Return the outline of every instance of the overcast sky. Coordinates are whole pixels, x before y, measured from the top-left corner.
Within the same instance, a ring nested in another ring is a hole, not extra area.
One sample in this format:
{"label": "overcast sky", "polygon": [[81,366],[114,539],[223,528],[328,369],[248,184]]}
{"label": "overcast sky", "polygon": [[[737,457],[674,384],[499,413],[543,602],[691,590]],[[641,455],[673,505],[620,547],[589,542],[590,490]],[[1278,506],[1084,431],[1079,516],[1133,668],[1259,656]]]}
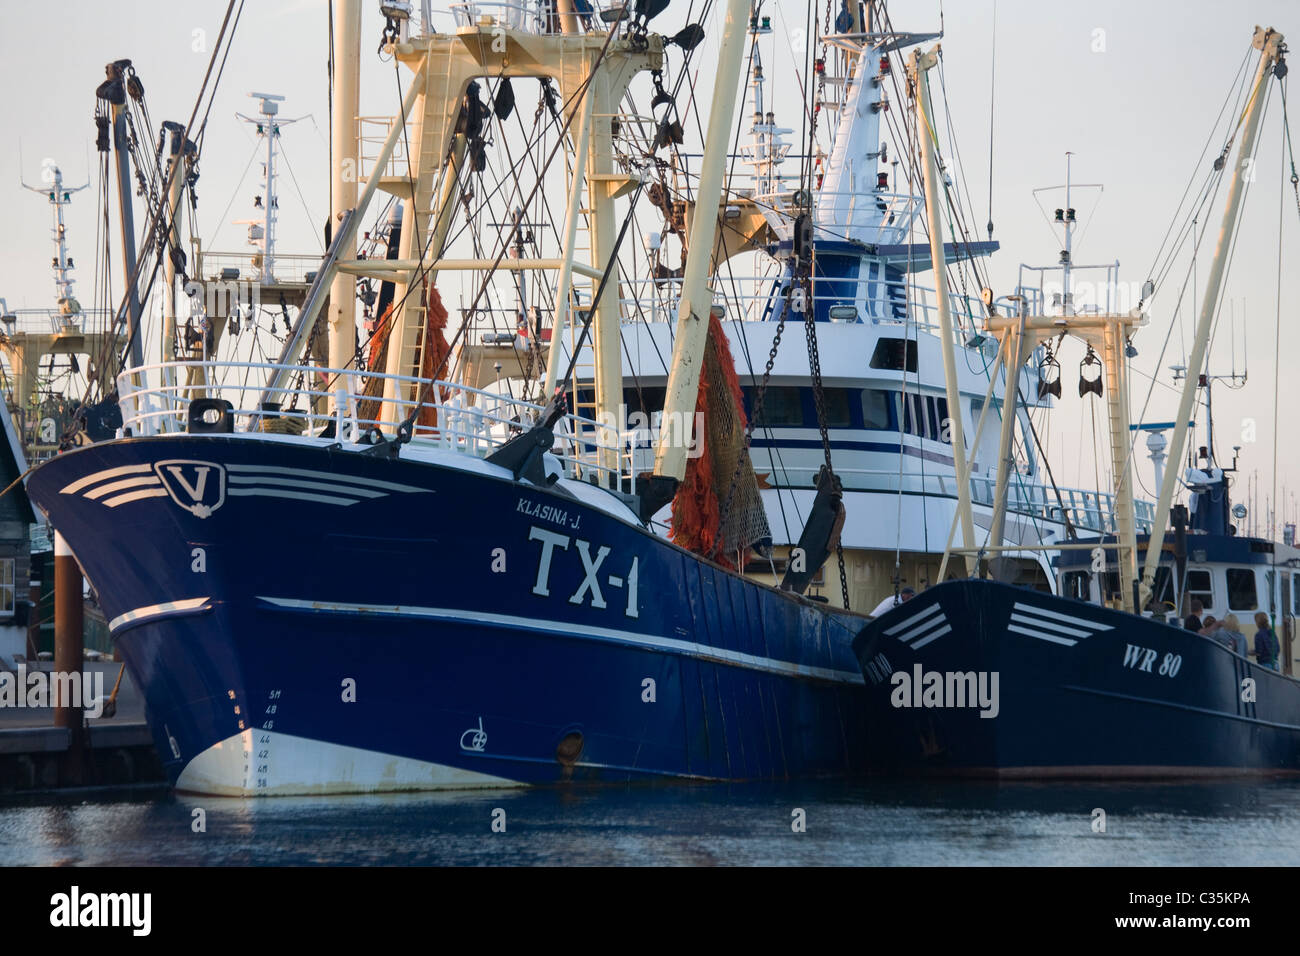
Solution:
{"label": "overcast sky", "polygon": [[[1075,197],[1082,226],[1074,261],[1121,262],[1121,278],[1141,285],[1157,252],[1194,166],[1259,23],[1300,35],[1300,6],[1286,0],[1093,0],[996,0],[996,76],[991,78],[994,0],[900,0],[889,6],[898,29],[937,32],[942,9],[947,92],[965,175],[981,234],[989,205],[990,80],[994,91],[992,215],[1001,249],[989,267],[997,295],[1012,291],[1019,263],[1053,264],[1060,248],[1030,191],[1064,181],[1065,153],[1072,150],[1075,181],[1105,184],[1104,194]],[[47,306],[53,298],[48,204],[19,188],[21,144],[23,178],[36,183],[44,160],[57,161],[70,185],[85,183],[94,145],[94,92],[107,61],[129,56],[142,76],[152,119],[188,120],[226,4],[217,0],[68,1],[51,6],[3,0],[0,71],[9,94],[0,100],[0,195],[6,226],[0,233],[0,294],[13,307]],[[324,0],[248,0],[210,122],[199,185],[201,232],[220,248],[241,249],[244,229],[228,222],[249,217],[260,164],[247,167],[257,141],[233,114],[256,111],[250,90],[283,94],[282,116],[312,116],[283,133],[284,153],[313,218],[309,218],[291,180],[281,180],[281,251],[319,252],[319,225],[327,210],[327,7]],[[1300,381],[1290,365],[1300,353],[1291,304],[1296,301],[1300,217],[1283,162],[1281,101],[1275,90],[1264,121],[1259,159],[1210,365],[1217,375],[1231,372],[1233,344],[1226,303],[1234,309],[1236,371],[1250,373],[1244,389],[1214,393],[1220,457],[1243,445],[1237,500],[1245,501],[1245,476],[1258,469],[1262,501],[1273,483],[1274,369],[1280,363],[1279,405],[1296,408]],[[1080,353],[1068,350],[1062,358],[1067,399],[1054,414],[1048,446],[1065,484],[1093,485],[1092,410],[1069,398]],[[1149,326],[1135,339],[1134,416],[1139,415],[1185,271],[1180,265],[1156,297]],[[391,114],[398,96],[392,68],[373,55],[383,25],[377,2],[364,5],[362,113]],[[94,188],[77,195],[68,223],[82,302],[89,305],[96,216]],[[1300,492],[1300,443],[1284,417],[1277,444],[1278,484]],[[794,61],[789,39],[804,3],[767,1],[781,28],[772,41],[773,68]],[[1163,366],[1147,420],[1171,420],[1178,399]],[[1193,316],[1187,301],[1161,366],[1181,363]],[[1222,211],[1223,192],[1211,210],[1196,291],[1199,302]],[[798,127],[798,88],[785,82],[776,96],[777,119]],[[1276,348],[1279,208],[1283,225],[1281,348]],[[657,25],[672,33],[685,21],[689,0],[675,0]],[[1149,461],[1141,458],[1138,477],[1154,492]],[[710,22],[708,45],[717,43],[718,25]],[[699,89],[708,96],[707,70]]]}

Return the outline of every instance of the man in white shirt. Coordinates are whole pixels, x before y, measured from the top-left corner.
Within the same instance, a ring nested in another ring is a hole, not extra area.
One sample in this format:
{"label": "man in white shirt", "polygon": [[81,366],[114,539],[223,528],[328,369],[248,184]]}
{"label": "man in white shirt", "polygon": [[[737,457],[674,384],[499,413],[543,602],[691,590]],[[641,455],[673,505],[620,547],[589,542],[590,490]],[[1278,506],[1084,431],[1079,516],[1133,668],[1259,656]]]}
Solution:
{"label": "man in white shirt", "polygon": [[915,594],[914,590],[910,587],[905,587],[896,595],[891,595],[882,600],[871,613],[871,617],[877,617],[888,612],[901,603],[910,600]]}

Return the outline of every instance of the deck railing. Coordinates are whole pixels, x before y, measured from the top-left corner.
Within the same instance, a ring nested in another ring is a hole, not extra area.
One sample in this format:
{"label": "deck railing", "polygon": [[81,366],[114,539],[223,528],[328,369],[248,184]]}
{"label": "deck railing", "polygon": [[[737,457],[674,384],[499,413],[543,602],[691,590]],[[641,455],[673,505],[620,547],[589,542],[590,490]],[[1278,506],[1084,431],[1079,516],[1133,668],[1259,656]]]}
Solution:
{"label": "deck railing", "polygon": [[[501,394],[445,381],[316,366],[285,366],[256,362],[180,361],[140,366],[118,376],[118,387],[124,427],[136,436],[186,432],[191,401],[209,396],[229,402],[236,432],[263,432],[316,437],[333,423],[335,440],[360,444],[370,443],[376,430],[391,438],[398,423],[416,412],[412,442],[485,458],[510,439],[524,432],[539,419],[543,406]],[[616,427],[570,414],[556,423],[552,453],[568,476],[635,492],[629,449]],[[401,398],[384,398],[384,385],[391,380]],[[269,389],[264,385],[274,377],[290,384]]]}
{"label": "deck railing", "polygon": [[[1008,512],[1031,519],[1063,525],[1065,516],[1079,532],[1109,534],[1117,533],[1115,499],[1111,493],[1075,488],[1054,488],[1039,482],[1013,476],[1007,490]],[[957,500],[957,482],[955,474],[921,474],[893,469],[856,469],[836,466],[835,472],[846,492],[865,491],[919,495]],[[756,470],[765,474],[767,483],[778,488],[813,488],[821,463],[802,466],[770,459],[765,448],[756,448],[751,452]],[[996,480],[994,476],[973,475],[970,479],[972,503],[988,507],[994,505]],[[1149,532],[1154,518],[1154,504],[1139,499],[1134,505],[1139,533]],[[635,443],[634,467],[645,471],[653,462],[653,443],[644,439]]]}

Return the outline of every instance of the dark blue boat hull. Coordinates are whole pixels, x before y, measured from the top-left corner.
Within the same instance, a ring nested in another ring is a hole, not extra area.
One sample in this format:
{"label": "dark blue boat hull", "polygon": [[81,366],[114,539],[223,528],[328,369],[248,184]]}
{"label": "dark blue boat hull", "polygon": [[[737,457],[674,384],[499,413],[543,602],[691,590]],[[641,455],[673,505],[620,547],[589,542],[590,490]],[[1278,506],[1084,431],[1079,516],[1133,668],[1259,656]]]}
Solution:
{"label": "dark blue boat hull", "polygon": [[[1012,777],[1157,777],[1300,773],[1300,682],[1249,661],[1212,640],[1163,623],[1072,600],[984,580],[972,579],[939,584],[870,623],[853,643],[867,683],[873,729],[868,745],[874,769]],[[966,674],[983,675],[988,689],[997,673],[996,717],[993,706],[970,705],[969,681]],[[933,693],[927,705],[924,689],[938,686],[930,674],[943,675],[944,694]]]}
{"label": "dark blue boat hull", "polygon": [[225,793],[300,793],[545,783],[568,780],[759,779],[856,773],[863,769],[866,701],[850,642],[864,621],[740,578],[563,491],[427,462],[382,459],[303,442],[196,436],[115,441],[59,456],[31,475],[30,493],[74,551],[111,621],[114,639],[144,695],[159,753],[174,782],[186,789]]}

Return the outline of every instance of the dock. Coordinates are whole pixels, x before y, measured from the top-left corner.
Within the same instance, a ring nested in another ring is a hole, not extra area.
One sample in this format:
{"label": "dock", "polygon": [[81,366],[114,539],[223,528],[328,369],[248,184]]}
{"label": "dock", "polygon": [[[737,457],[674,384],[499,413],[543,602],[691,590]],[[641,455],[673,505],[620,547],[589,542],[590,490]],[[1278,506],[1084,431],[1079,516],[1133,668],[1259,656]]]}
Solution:
{"label": "dock", "polygon": [[[71,734],[67,727],[55,726],[53,708],[0,707],[0,795],[88,786],[115,786],[166,781],[144,714],[144,702],[127,673],[123,675],[113,717],[87,718],[86,746],[78,759],[70,750]],[[102,673],[106,694],[114,686],[120,665],[110,661],[86,661],[85,673]],[[47,661],[41,669],[49,669]]]}

